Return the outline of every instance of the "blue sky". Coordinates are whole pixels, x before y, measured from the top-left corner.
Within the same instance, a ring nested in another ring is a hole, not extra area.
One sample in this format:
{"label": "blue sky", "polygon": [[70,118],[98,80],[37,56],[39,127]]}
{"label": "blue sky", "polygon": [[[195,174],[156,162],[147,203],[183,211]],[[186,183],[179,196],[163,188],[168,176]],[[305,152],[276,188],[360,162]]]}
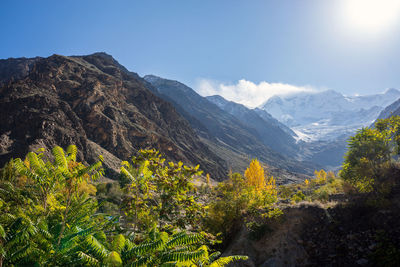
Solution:
{"label": "blue sky", "polygon": [[390,87],[400,88],[400,28],[398,19],[389,27],[379,31],[364,31],[353,29],[344,22],[343,12],[340,8],[342,0],[322,1],[318,0],[240,1],[231,0],[173,1],[162,0],[130,1],[53,1],[14,1],[2,0],[0,4],[0,58],[46,56],[53,54],[76,55],[104,51],[112,55],[130,70],[142,75],[153,74],[181,81],[196,88],[205,80],[216,86],[238,84],[239,80],[249,81],[257,85],[261,82],[285,84],[321,89],[328,88],[347,94],[368,94],[382,91]]}

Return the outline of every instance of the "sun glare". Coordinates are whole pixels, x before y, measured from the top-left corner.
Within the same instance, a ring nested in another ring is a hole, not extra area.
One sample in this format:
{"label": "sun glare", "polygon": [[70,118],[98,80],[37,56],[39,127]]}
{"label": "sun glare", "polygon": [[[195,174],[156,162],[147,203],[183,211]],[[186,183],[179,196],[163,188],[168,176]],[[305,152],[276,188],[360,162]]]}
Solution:
{"label": "sun glare", "polygon": [[346,27],[351,28],[354,30],[361,31],[369,33],[376,33],[387,30],[396,23],[400,16],[400,0],[343,0],[343,13],[346,25]]}

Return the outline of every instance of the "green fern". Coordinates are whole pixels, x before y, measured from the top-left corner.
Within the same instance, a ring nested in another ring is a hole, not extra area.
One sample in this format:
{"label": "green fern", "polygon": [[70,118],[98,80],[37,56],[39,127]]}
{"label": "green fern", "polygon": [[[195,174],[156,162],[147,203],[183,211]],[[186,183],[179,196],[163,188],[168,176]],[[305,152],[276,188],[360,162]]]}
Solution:
{"label": "green fern", "polygon": [[168,247],[173,247],[177,246],[195,244],[205,240],[202,234],[187,234],[184,232],[180,232],[172,237],[172,239],[165,245]]}
{"label": "green fern", "polygon": [[207,266],[212,267],[220,267],[228,265],[229,263],[241,260],[246,260],[249,258],[246,256],[229,256],[225,257],[222,257],[212,262]]}
{"label": "green fern", "polygon": [[67,158],[65,156],[64,150],[60,147],[59,146],[55,146],[52,150],[52,153],[54,157],[56,165],[61,167],[65,169],[68,168]]}
{"label": "green fern", "polygon": [[96,258],[89,255],[81,251],[80,250],[77,254],[78,258],[77,263],[82,263],[89,266],[100,266],[100,262]]}
{"label": "green fern", "polygon": [[76,161],[77,151],[77,147],[75,145],[71,145],[69,146],[68,146],[66,151],[68,156],[67,155],[67,159],[74,162]]}
{"label": "green fern", "polygon": [[99,258],[102,260],[103,260],[108,257],[109,253],[110,253],[94,236],[90,235],[86,236],[83,243],[87,250],[92,254],[98,258]]}

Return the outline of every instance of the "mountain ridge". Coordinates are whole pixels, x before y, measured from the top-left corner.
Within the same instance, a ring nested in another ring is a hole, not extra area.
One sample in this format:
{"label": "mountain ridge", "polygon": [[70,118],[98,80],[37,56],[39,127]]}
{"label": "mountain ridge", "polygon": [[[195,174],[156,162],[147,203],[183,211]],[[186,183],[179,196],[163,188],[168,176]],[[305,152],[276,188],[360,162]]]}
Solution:
{"label": "mountain ridge", "polygon": [[[225,99],[221,96],[216,95],[205,97],[209,100],[225,111],[232,115],[249,128],[256,131],[260,140],[266,145],[276,151],[283,154],[292,156],[298,152],[298,149],[296,145],[295,133],[293,132],[284,125],[275,119],[268,113],[262,110],[257,111],[255,110],[249,109],[243,105]],[[261,112],[265,112],[267,114],[260,114]],[[288,134],[289,131],[293,134]]]}
{"label": "mountain ridge", "polygon": [[[57,144],[65,147],[72,143],[76,144],[82,152],[79,156],[81,160],[92,161],[98,156],[97,152],[103,149],[118,159],[127,160],[140,148],[156,148],[166,155],[168,159],[176,161],[180,160],[193,165],[200,164],[202,169],[213,174],[218,180],[226,176],[226,163],[201,142],[188,123],[175,109],[171,104],[153,94],[144,80],[135,73],[130,72],[109,55],[101,52],[86,56],[69,56],[55,55],[45,58],[0,60],[0,130],[0,159],[2,164],[11,158],[24,156],[28,150],[34,150],[40,147],[50,148]],[[110,162],[105,158],[108,175],[115,177],[118,164],[110,156]]]}

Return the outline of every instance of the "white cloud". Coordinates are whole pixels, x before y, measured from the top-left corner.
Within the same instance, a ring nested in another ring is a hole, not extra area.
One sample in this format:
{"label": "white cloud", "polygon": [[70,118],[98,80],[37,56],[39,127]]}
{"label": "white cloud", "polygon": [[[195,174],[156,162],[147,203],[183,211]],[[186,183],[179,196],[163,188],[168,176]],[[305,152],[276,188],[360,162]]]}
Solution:
{"label": "white cloud", "polygon": [[312,87],[306,86],[298,86],[281,83],[270,83],[263,81],[257,84],[243,79],[239,80],[236,84],[226,84],[207,79],[199,79],[195,88],[198,93],[203,96],[220,95],[226,99],[232,101],[243,104],[249,107],[257,107],[274,95],[285,95],[302,92],[311,92],[315,91]]}

